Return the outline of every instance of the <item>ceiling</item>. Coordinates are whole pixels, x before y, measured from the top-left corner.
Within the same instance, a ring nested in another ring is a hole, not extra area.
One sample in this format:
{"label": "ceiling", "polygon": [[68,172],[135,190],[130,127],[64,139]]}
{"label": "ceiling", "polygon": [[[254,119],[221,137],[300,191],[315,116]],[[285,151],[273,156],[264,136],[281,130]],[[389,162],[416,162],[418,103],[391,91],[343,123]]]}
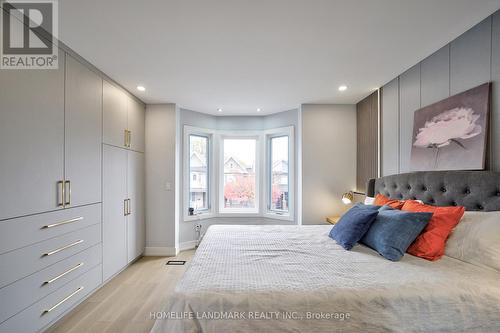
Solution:
{"label": "ceiling", "polygon": [[[144,0],[65,0],[59,2],[59,36],[61,40],[100,69],[147,103],[175,103],[184,108],[219,115],[256,115],[258,107],[263,115],[294,108],[304,103],[355,103],[374,90],[449,42],[500,8],[500,0],[248,0]],[[349,88],[341,93],[337,88],[344,83]],[[137,84],[145,86],[146,92],[136,91]]]}

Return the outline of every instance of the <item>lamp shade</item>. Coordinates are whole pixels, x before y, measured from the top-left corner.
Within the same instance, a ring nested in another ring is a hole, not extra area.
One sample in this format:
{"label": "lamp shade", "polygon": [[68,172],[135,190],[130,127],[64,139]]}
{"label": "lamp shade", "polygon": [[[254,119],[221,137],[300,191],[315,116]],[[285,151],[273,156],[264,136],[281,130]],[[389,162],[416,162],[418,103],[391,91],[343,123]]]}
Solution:
{"label": "lamp shade", "polygon": [[347,205],[351,203],[352,203],[353,199],[353,192],[351,191],[344,193],[342,197],[342,202]]}

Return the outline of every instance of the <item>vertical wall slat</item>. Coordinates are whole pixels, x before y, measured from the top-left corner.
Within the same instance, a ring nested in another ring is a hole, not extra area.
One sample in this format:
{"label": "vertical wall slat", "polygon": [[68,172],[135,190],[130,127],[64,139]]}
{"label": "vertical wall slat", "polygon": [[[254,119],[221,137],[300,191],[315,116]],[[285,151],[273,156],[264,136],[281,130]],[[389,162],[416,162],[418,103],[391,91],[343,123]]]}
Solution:
{"label": "vertical wall slat", "polygon": [[492,16],[492,36],[491,71],[492,89],[491,110],[490,139],[491,137],[490,146],[490,165],[492,170],[495,171],[500,172],[500,10]]}
{"label": "vertical wall slat", "polygon": [[399,172],[404,173],[410,171],[410,161],[413,131],[413,124],[414,112],[420,108],[420,64],[417,64],[404,73],[400,77],[400,105],[399,109],[400,115],[399,117],[400,121],[400,136],[399,140],[400,144],[400,151],[399,155],[400,161],[400,168]]}
{"label": "vertical wall slat", "polygon": [[378,139],[378,94],[377,91],[356,104],[357,114],[357,169],[356,186],[358,191],[365,192],[368,179],[377,177],[378,159],[377,161]]}
{"label": "vertical wall slat", "polygon": [[451,96],[477,86],[490,80],[491,70],[490,72],[491,58],[491,17],[489,17],[450,43],[450,80]]}
{"label": "vertical wall slat", "polygon": [[382,145],[382,160],[381,164],[382,170],[382,176],[390,175],[399,173],[399,77],[384,85],[382,92],[382,113],[381,117]]}
{"label": "vertical wall slat", "polygon": [[450,47],[448,44],[421,62],[421,106],[423,107],[439,101],[445,98],[449,97],[450,87]]}

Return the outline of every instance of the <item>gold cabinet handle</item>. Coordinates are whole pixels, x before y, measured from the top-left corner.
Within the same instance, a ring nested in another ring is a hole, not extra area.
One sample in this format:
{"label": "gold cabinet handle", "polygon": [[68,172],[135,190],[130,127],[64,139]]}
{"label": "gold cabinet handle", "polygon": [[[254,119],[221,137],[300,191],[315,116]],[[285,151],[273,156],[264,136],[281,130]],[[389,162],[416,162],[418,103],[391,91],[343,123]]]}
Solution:
{"label": "gold cabinet handle", "polygon": [[[68,206],[71,205],[71,181],[68,180],[64,182],[64,191],[65,201],[64,206]],[[66,201],[66,196],[68,197]]]}
{"label": "gold cabinet handle", "polygon": [[131,144],[131,131],[130,131],[126,129],[124,131],[124,146],[130,148]]}
{"label": "gold cabinet handle", "polygon": [[51,228],[67,224],[72,223],[83,220],[85,218],[83,217],[78,217],[76,218],[75,218],[60,222],[52,224],[45,225],[41,228],[44,229]]}
{"label": "gold cabinet handle", "polygon": [[63,207],[64,209],[65,191],[65,186],[64,181],[59,181],[57,182],[58,190],[58,201],[57,206],[59,207]]}
{"label": "gold cabinet handle", "polygon": [[62,304],[68,300],[72,297],[77,294],[85,288],[82,286],[80,287],[72,293],[66,297],[50,308],[46,310],[43,311],[42,314],[43,315],[47,314],[54,310]]}
{"label": "gold cabinet handle", "polygon": [[76,270],[84,265],[83,261],[75,266],[69,269],[55,277],[49,280],[45,281],[44,281],[43,285],[50,284],[61,278],[66,275]]}
{"label": "gold cabinet handle", "polygon": [[84,240],[79,240],[74,242],[59,248],[48,252],[44,253],[43,256],[50,256],[57,253],[69,248],[70,248],[84,242]]}

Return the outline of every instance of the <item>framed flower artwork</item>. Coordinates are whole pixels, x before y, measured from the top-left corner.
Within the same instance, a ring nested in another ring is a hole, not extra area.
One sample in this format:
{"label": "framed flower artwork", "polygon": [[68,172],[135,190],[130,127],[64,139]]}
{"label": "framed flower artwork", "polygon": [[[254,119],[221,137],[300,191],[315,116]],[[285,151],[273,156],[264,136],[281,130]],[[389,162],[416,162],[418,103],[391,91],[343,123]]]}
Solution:
{"label": "framed flower artwork", "polygon": [[414,123],[410,166],[412,171],[443,170],[480,170],[485,168],[486,148],[487,147],[490,93],[491,83],[486,83],[415,111],[414,116]]}

